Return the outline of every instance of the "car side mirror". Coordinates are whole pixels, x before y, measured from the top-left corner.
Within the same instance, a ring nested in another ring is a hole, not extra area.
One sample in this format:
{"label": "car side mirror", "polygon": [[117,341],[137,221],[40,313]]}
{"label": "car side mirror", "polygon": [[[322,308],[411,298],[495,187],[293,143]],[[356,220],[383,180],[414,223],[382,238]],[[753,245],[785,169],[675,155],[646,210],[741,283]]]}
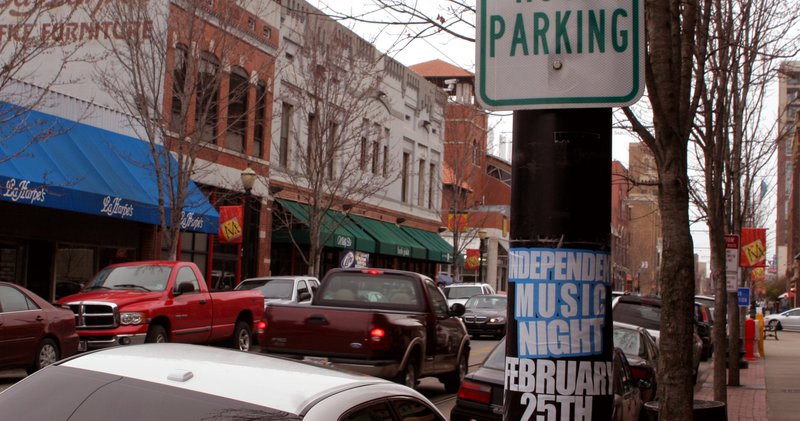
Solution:
{"label": "car side mirror", "polygon": [[459,303],[454,303],[450,308],[450,312],[451,316],[460,317],[465,313],[466,309],[464,305]]}
{"label": "car side mirror", "polygon": [[311,294],[308,292],[300,292],[298,295],[298,301],[300,302],[304,301],[311,300]]}
{"label": "car side mirror", "polygon": [[177,291],[176,290],[175,295],[181,295],[181,294],[194,292],[194,285],[190,282],[183,282],[179,283]]}

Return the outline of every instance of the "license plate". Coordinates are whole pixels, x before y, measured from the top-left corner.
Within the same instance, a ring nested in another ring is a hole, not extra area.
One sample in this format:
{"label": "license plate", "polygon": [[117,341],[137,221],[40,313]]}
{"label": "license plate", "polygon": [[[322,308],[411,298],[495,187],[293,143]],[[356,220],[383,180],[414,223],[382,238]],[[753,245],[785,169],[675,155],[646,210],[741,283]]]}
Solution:
{"label": "license plate", "polygon": [[80,341],[79,340],[78,351],[79,352],[83,352],[87,350],[87,345],[86,341],[82,341],[84,340]]}
{"label": "license plate", "polygon": [[331,365],[327,357],[305,357],[304,356],[303,361],[318,365],[325,366],[329,366]]}

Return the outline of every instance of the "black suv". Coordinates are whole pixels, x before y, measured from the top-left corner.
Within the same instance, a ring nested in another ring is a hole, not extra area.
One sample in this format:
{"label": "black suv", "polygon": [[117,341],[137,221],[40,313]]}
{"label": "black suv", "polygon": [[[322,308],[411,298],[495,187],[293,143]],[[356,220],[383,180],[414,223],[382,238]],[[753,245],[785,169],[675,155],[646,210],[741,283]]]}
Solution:
{"label": "black suv", "polygon": [[[626,323],[639,326],[646,328],[649,332],[658,342],[660,333],[661,307],[661,300],[657,297],[650,297],[630,295],[624,295],[615,298],[612,304],[614,321]],[[697,332],[697,324],[695,324],[695,330],[693,348],[693,373],[696,380],[703,351],[703,341]]]}

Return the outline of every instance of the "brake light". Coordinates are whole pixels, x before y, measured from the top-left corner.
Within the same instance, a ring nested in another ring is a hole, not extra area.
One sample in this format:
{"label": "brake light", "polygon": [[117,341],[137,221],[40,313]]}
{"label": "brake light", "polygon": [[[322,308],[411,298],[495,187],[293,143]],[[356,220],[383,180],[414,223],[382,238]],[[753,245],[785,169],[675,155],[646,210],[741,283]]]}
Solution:
{"label": "brake light", "polygon": [[641,379],[646,379],[648,376],[648,370],[642,367],[637,367],[632,366],[630,369],[631,373],[634,378],[638,380]]}
{"label": "brake light", "polygon": [[256,331],[257,333],[261,333],[265,332],[267,325],[267,324],[265,321],[261,320],[256,323]]}
{"label": "brake light", "polygon": [[372,341],[379,342],[385,336],[385,332],[383,329],[379,328],[375,328],[370,331],[370,336]]}
{"label": "brake light", "polygon": [[383,271],[374,269],[368,269],[366,270],[362,270],[362,273],[365,273],[371,275],[378,275],[383,274]]}
{"label": "brake light", "polygon": [[457,396],[458,398],[466,400],[473,401],[485,404],[489,404],[491,397],[491,387],[487,385],[473,382],[465,379],[461,384]]}

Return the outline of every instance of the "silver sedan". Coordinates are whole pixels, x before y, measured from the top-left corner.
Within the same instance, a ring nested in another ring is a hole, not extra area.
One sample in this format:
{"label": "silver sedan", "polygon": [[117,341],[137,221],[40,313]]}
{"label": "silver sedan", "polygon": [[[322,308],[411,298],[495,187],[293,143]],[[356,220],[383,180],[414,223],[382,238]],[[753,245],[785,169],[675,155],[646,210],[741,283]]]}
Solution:
{"label": "silver sedan", "polygon": [[770,326],[775,330],[800,331],[800,307],[798,307],[781,313],[767,316],[763,319],[766,326]]}

